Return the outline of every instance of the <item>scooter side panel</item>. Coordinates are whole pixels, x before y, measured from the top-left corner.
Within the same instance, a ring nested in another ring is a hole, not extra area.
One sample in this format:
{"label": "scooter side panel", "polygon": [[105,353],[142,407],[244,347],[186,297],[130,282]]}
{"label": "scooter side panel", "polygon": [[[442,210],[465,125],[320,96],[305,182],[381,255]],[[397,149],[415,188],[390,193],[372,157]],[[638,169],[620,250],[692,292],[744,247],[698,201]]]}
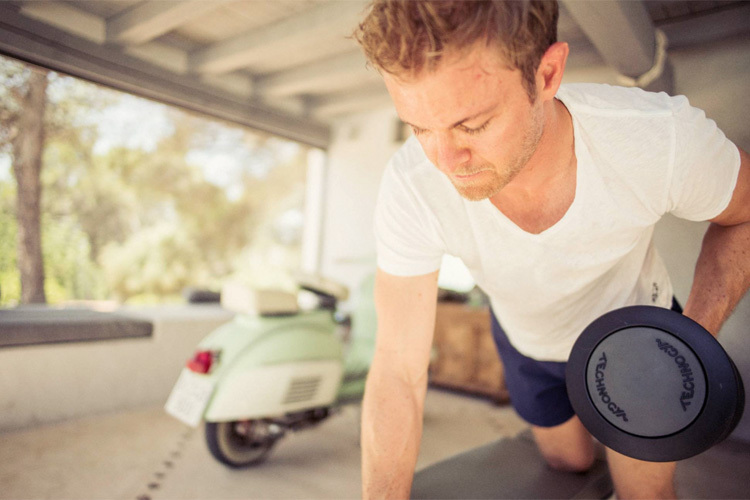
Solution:
{"label": "scooter side panel", "polygon": [[343,354],[341,344],[332,333],[330,319],[328,324],[307,321],[295,322],[286,321],[279,324],[278,328],[267,328],[263,335],[257,336],[238,352],[227,352],[223,349],[219,368],[212,374],[216,379],[215,392],[205,412],[205,419],[209,421],[220,421],[278,416],[289,412],[329,405],[334,401],[343,374]]}
{"label": "scooter side panel", "polygon": [[[226,373],[226,368],[234,364],[235,360],[242,357],[250,350],[254,349],[256,345],[263,344],[274,337],[292,332],[301,333],[314,333],[322,335],[332,335],[334,327],[330,313],[326,311],[315,311],[288,317],[267,317],[244,315],[238,315],[230,322],[214,330],[199,343],[198,349],[221,350],[221,366],[218,375]],[[325,343],[327,349],[328,343]]]}
{"label": "scooter side panel", "polygon": [[320,360],[318,361],[300,361],[267,366],[258,366],[236,371],[229,377],[223,378],[205,414],[205,420],[210,422],[248,419],[279,416],[292,412],[312,408],[328,406],[334,401],[342,378],[342,363],[338,360]]}

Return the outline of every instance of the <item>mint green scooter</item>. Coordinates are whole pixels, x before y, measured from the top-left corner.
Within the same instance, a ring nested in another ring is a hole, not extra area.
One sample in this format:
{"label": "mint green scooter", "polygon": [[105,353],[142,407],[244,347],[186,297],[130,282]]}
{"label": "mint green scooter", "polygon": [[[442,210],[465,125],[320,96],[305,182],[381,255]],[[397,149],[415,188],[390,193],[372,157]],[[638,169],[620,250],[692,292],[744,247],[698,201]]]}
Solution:
{"label": "mint green scooter", "polygon": [[[348,289],[316,275],[297,276],[301,291],[298,295],[275,291],[255,291],[236,285],[226,285],[221,292],[221,306],[238,313],[232,321],[214,330],[199,343],[196,353],[183,370],[165,406],[167,413],[196,428],[204,419],[207,444],[212,455],[223,464],[236,469],[261,463],[284,434],[313,426],[331,415],[339,405],[360,400],[374,350],[376,320],[373,301],[374,277],[365,278],[350,318],[341,318],[337,313],[337,303],[348,298]],[[300,297],[315,297],[315,307],[300,307]]]}

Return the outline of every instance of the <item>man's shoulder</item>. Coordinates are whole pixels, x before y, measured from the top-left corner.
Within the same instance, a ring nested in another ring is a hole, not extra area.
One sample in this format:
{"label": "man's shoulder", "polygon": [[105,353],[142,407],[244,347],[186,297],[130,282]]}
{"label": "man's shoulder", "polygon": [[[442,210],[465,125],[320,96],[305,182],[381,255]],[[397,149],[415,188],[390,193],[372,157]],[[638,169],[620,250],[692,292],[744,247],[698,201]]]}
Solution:
{"label": "man's shoulder", "polygon": [[436,167],[429,161],[416,137],[412,136],[392,155],[386,169],[386,175],[390,177],[400,179],[401,182],[413,183],[421,185],[439,182],[442,175]]}
{"label": "man's shoulder", "polygon": [[463,200],[446,176],[428,159],[416,138],[412,136],[394,153],[387,165],[381,182],[379,200],[381,204],[394,199],[402,200],[406,199],[419,200],[416,204],[436,213],[442,212],[445,207],[450,206],[456,208]]}
{"label": "man's shoulder", "polygon": [[409,170],[426,168],[430,163],[423,150],[420,144],[417,140],[415,136],[410,136],[399,148],[394,154],[390,161],[390,167],[405,170]]}
{"label": "man's shoulder", "polygon": [[641,114],[671,114],[676,100],[685,99],[680,97],[674,98],[663,92],[651,92],[635,87],[623,87],[604,84],[578,83],[562,85],[559,90],[557,96],[572,112],[613,115],[634,113]]}

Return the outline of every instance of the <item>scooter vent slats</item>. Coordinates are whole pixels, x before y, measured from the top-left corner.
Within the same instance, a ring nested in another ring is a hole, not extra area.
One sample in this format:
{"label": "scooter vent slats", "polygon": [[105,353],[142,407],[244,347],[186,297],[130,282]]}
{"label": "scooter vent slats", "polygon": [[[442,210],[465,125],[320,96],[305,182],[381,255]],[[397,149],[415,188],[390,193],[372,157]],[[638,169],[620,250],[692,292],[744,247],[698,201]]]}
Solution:
{"label": "scooter vent slats", "polygon": [[316,395],[322,379],[320,376],[310,376],[306,377],[298,377],[292,379],[287,389],[285,396],[283,400],[283,404],[296,404],[314,399]]}

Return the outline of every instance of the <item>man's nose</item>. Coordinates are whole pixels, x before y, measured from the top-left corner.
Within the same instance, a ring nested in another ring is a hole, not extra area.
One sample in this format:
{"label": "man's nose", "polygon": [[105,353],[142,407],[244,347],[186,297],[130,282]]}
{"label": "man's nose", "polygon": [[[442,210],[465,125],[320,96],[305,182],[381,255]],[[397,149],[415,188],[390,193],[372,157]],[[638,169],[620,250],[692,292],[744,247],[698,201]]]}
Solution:
{"label": "man's nose", "polygon": [[462,141],[457,139],[452,132],[445,133],[436,135],[434,139],[434,149],[435,159],[439,168],[446,172],[451,172],[469,160],[471,155],[468,146]]}

